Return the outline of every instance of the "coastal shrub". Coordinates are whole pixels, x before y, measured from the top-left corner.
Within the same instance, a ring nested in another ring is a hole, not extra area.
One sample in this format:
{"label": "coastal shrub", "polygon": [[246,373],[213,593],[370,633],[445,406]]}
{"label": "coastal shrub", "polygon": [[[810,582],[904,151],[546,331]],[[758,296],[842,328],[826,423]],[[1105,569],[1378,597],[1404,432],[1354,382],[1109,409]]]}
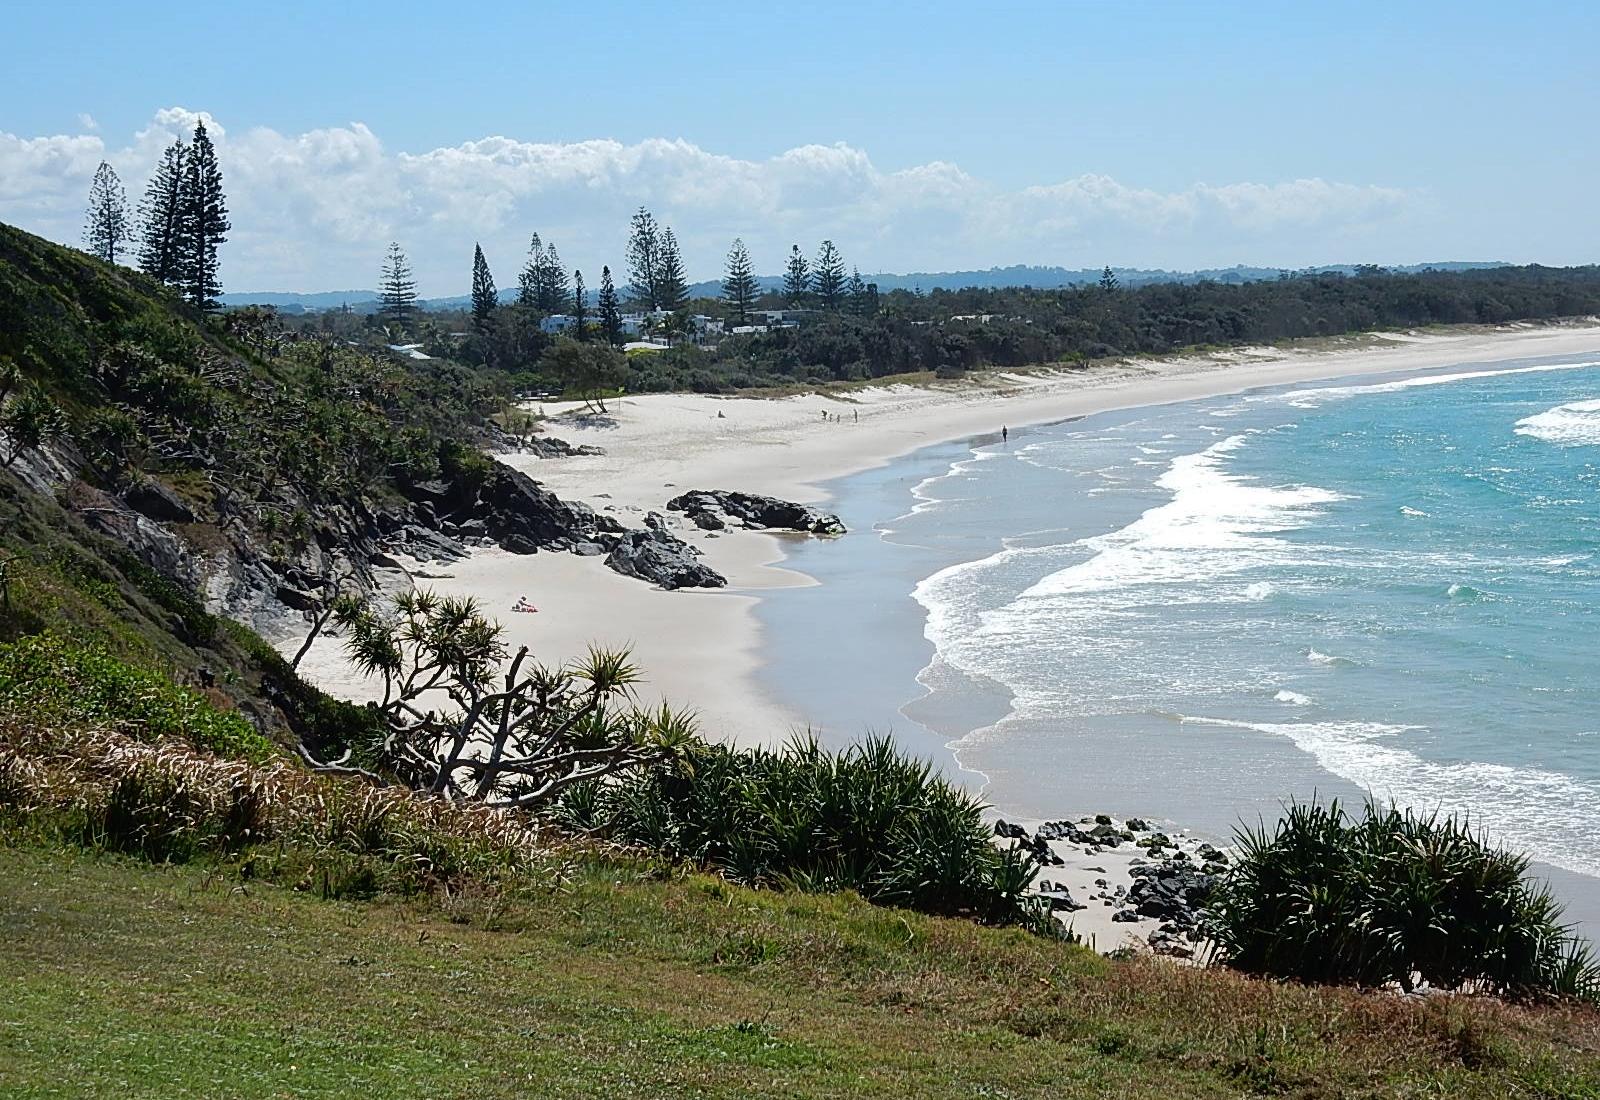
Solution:
{"label": "coastal shrub", "polygon": [[984,804],[936,774],[929,763],[903,755],[888,737],[873,737],[836,753],[822,748],[814,738],[800,738],[777,750],[701,745],[684,758],[619,777],[603,786],[573,787],[553,808],[559,818],[717,870],[736,881],[754,886],[789,886],[812,892],[854,890],[871,901],[942,914],[962,914],[997,923],[1023,923],[1045,931],[1060,927],[1025,894],[1037,867],[1026,853],[997,850],[982,819]]}
{"label": "coastal shrub", "polygon": [[1507,995],[1556,994],[1600,998],[1600,969],[1590,949],[1561,924],[1561,907],[1547,888],[1527,879],[1528,857],[1492,846],[1463,819],[1384,808],[1368,801],[1359,819],[1335,803],[1292,804],[1278,824],[1237,830],[1238,858],[1215,892],[1210,907],[1213,938],[1220,960],[1242,971],[1312,982],[1462,989]]}
{"label": "coastal shrub", "polygon": [[310,774],[288,763],[258,764],[222,758],[175,741],[149,742],[109,728],[55,728],[0,715],[0,818],[27,825],[41,835],[161,862],[177,863],[205,857],[237,859],[249,872],[335,896],[391,892],[412,893],[550,882],[567,872],[535,820],[526,815],[418,796],[402,788]]}
{"label": "coastal shrub", "polygon": [[230,757],[263,761],[275,755],[276,749],[238,712],[219,709],[201,693],[175,685],[164,676],[121,661],[95,645],[79,644],[50,632],[0,644],[0,711],[41,722],[108,724],[146,738],[180,738]]}

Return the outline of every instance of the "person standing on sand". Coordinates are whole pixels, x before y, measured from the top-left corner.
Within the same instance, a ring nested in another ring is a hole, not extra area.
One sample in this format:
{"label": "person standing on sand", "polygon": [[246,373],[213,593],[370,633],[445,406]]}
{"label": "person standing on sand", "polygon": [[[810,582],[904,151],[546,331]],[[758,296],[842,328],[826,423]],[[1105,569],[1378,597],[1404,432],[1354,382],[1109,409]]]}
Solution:
{"label": "person standing on sand", "polygon": [[1008,440],[1008,429],[1006,426],[1002,426],[1002,441],[1005,442]]}

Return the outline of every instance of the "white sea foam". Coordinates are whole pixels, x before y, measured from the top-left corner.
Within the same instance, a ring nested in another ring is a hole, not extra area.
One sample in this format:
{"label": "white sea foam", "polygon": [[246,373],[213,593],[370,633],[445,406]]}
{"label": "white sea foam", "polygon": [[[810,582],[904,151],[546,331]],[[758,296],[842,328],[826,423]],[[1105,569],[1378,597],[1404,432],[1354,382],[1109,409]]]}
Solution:
{"label": "white sea foam", "polygon": [[1600,445],[1600,400],[1586,400],[1561,405],[1518,421],[1515,426],[1516,434],[1566,446]]}
{"label": "white sea foam", "polygon": [[1270,535],[1305,525],[1317,514],[1320,506],[1343,499],[1339,493],[1311,486],[1268,486],[1225,472],[1226,457],[1247,443],[1246,434],[1232,435],[1200,452],[1175,458],[1155,484],[1173,494],[1171,501],[1149,510],[1122,530],[1084,540],[1080,545],[1095,552],[1089,560],[1069,566],[1043,579],[1022,594],[1020,601],[1157,584],[1185,583],[1216,578],[1279,559],[1285,544]]}
{"label": "white sea foam", "polygon": [[1349,666],[1355,664],[1350,659],[1338,656],[1323,653],[1313,648],[1307,652],[1307,660],[1314,664],[1329,666]]}
{"label": "white sea foam", "polygon": [[1407,506],[1402,506],[1399,510],[1400,514],[1409,517],[1414,517],[1427,518],[1429,514],[1424,511]]}
{"label": "white sea foam", "polygon": [[1390,802],[1425,812],[1435,810],[1468,815],[1474,823],[1489,830],[1494,840],[1525,851],[1544,862],[1583,874],[1600,874],[1600,840],[1589,825],[1600,816],[1600,786],[1547,770],[1490,763],[1428,760],[1395,742],[1422,727],[1365,722],[1313,722],[1253,723],[1222,719],[1184,716],[1182,722],[1256,731],[1287,738],[1314,758],[1321,767]]}
{"label": "white sea foam", "polygon": [[1274,701],[1296,706],[1309,706],[1314,702],[1310,697],[1303,694],[1285,689],[1279,689],[1274,696]]}
{"label": "white sea foam", "polygon": [[1310,388],[1265,395],[1260,400],[1283,400],[1296,407],[1314,407],[1321,401],[1361,395],[1398,392],[1413,388],[1446,384],[1481,378],[1583,369],[1600,366],[1600,360],[1539,365],[1428,375],[1375,384]]}

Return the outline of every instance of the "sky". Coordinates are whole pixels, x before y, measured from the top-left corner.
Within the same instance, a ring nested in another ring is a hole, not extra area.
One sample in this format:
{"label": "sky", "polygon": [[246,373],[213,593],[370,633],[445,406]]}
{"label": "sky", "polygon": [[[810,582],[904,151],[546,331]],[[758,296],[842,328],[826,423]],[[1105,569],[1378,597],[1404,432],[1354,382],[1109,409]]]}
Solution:
{"label": "sky", "polygon": [[8,65],[0,68],[0,220],[77,245],[90,181],[102,158],[114,166],[136,204],[162,148],[205,118],[218,148],[234,228],[220,258],[227,291],[315,291],[373,287],[388,242],[402,243],[425,297],[466,292],[474,243],[481,243],[501,286],[513,285],[535,231],[595,285],[603,263],[622,276],[628,215],[642,204],[677,232],[691,279],[717,278],[732,238],[743,237],[760,272],[777,273],[793,243],[811,255],[826,237],[862,272],[944,271],[1016,264],[1177,268],[1487,260],[1573,264],[1600,262],[1599,3],[1420,2],[926,3],[595,3],[559,5],[318,4],[50,3],[3,0]]}

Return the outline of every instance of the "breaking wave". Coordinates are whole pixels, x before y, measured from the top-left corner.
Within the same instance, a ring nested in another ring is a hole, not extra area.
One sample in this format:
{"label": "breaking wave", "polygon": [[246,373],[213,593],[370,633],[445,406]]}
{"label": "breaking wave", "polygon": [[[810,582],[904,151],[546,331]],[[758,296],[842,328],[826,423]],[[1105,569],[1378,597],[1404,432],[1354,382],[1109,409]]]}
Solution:
{"label": "breaking wave", "polygon": [[1587,400],[1560,405],[1517,422],[1514,429],[1516,434],[1566,446],[1600,445],[1600,400]]}

